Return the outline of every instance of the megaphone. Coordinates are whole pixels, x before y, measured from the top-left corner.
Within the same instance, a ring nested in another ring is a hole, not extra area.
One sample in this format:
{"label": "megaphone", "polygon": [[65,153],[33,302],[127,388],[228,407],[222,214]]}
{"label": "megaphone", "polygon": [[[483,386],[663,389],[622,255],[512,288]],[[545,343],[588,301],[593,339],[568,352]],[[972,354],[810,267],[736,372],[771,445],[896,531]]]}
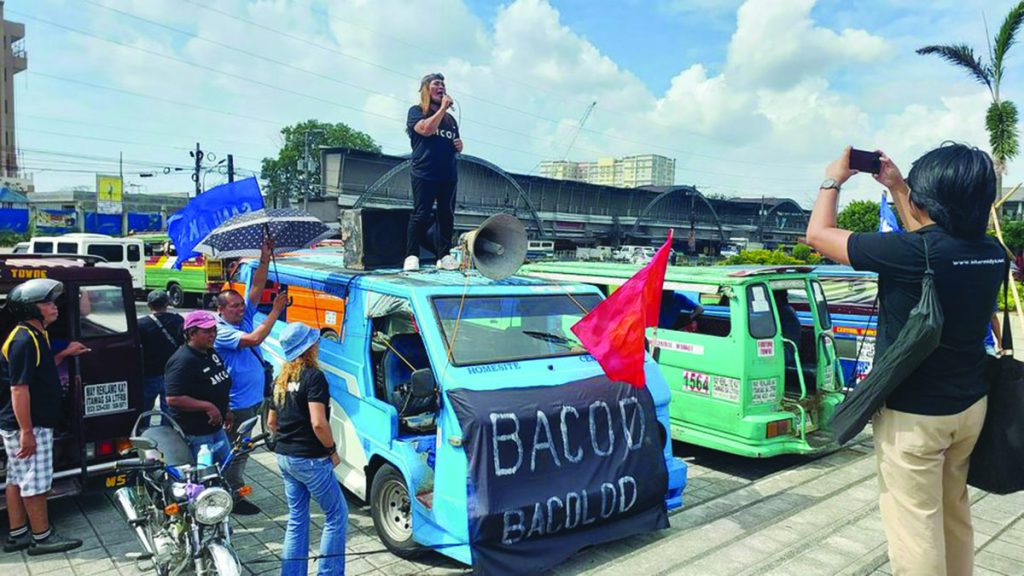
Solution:
{"label": "megaphone", "polygon": [[472,258],[472,262],[482,275],[493,280],[501,280],[516,273],[525,260],[527,249],[527,240],[525,228],[519,219],[509,214],[500,213],[487,218],[477,229],[462,235],[461,240],[465,247],[465,252]]}

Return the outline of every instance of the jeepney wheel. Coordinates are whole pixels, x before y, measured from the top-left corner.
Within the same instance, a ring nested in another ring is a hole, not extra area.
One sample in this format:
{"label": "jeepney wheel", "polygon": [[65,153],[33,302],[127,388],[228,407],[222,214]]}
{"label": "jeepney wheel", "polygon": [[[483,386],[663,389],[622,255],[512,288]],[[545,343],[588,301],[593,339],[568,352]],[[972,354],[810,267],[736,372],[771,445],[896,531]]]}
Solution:
{"label": "jeepney wheel", "polygon": [[385,464],[378,471],[373,480],[371,488],[371,513],[376,532],[389,551],[402,558],[413,558],[423,549],[413,540],[412,512],[410,496],[403,476],[393,465]]}
{"label": "jeepney wheel", "polygon": [[180,308],[184,306],[185,302],[185,294],[179,283],[170,283],[167,288],[170,305],[175,308]]}
{"label": "jeepney wheel", "polygon": [[338,342],[339,338],[339,334],[332,329],[326,328],[321,331],[321,337],[326,340],[334,342]]}

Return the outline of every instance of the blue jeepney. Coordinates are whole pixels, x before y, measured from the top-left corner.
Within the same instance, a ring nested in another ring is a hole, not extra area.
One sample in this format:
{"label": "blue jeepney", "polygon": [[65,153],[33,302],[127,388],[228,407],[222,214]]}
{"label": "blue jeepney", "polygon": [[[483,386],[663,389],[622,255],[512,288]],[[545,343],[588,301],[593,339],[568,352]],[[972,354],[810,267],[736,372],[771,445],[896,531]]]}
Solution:
{"label": "blue jeepney", "polygon": [[[331,424],[342,459],[334,474],[349,491],[369,503],[378,535],[389,550],[405,558],[429,547],[456,560],[498,573],[538,573],[584,547],[667,525],[667,511],[681,506],[686,479],[686,463],[672,455],[668,431],[670,390],[652,358],[646,358],[646,389],[608,381],[598,363],[579,345],[569,328],[603,298],[597,288],[581,284],[555,284],[533,278],[486,279],[478,274],[436,271],[360,271],[344,269],[341,254],[312,250],[277,259],[267,281],[284,294],[290,285],[346,299],[338,341],[320,340],[319,361],[331,388]],[[262,346],[267,359],[279,368],[283,358],[278,338],[285,324],[279,320]],[[244,261],[235,277],[248,286],[255,264]],[[430,394],[423,394],[424,382],[429,382]]]}
{"label": "blue jeepney", "polygon": [[[850,389],[865,378],[873,365],[877,324],[877,274],[873,272],[859,271],[844,265],[816,266],[814,272],[818,278],[827,299],[829,312],[832,320],[836,350],[840,358],[846,384]],[[802,322],[810,322],[811,318],[803,302],[803,310],[795,305]]]}

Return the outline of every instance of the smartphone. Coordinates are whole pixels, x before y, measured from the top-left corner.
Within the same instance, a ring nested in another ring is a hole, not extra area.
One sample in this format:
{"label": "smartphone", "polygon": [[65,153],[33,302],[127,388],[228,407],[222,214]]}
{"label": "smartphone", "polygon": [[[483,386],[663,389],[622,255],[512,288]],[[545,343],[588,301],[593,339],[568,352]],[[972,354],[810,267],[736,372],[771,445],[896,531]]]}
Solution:
{"label": "smartphone", "polygon": [[868,172],[874,174],[878,174],[881,169],[881,154],[877,152],[872,152],[855,149],[851,149],[849,156],[849,167],[860,172]]}

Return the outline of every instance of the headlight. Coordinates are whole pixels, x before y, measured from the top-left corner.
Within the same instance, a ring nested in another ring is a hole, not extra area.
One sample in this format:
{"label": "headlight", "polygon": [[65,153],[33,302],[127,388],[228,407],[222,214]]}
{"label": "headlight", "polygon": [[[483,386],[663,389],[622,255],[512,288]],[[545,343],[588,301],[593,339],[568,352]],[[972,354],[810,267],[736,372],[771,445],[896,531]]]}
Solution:
{"label": "headlight", "polygon": [[233,506],[233,498],[229,492],[221,488],[215,487],[211,487],[202,491],[193,503],[193,508],[196,520],[202,524],[211,525],[218,523],[225,519],[231,513]]}

